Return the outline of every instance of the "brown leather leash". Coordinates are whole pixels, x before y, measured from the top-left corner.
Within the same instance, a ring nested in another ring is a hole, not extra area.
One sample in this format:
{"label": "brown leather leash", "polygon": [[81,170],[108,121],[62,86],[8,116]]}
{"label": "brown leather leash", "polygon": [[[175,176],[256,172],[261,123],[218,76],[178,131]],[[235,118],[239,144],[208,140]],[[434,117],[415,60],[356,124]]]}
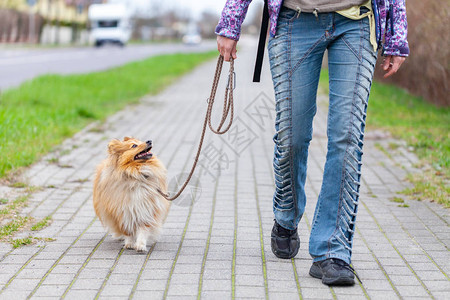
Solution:
{"label": "brown leather leash", "polygon": [[[194,172],[200,156],[203,144],[207,126],[208,126],[213,133],[221,135],[227,132],[231,127],[233,120],[234,112],[233,93],[236,83],[236,76],[234,70],[234,62],[232,58],[230,58],[230,64],[228,82],[226,86],[222,117],[217,129],[213,129],[211,122],[213,108],[216,94],[222,70],[224,58],[221,54],[218,59],[214,77],[210,96],[207,100],[208,105],[204,121],[196,156],[190,172],[185,182],[178,192],[175,195],[171,196],[158,189],[158,191],[167,201],[172,201],[179,197],[188,184]],[[222,129],[228,116],[230,114],[230,119],[228,125],[223,129]]]}

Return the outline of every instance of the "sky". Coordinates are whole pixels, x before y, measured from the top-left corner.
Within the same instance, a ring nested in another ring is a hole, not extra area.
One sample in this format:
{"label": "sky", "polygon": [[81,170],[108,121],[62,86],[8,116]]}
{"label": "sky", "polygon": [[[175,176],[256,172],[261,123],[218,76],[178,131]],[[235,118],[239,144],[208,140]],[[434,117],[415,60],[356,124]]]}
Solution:
{"label": "sky", "polygon": [[[140,11],[148,11],[148,7],[154,3],[158,3],[164,7],[169,8],[177,7],[178,8],[190,10],[192,14],[195,18],[199,17],[202,11],[206,10],[214,12],[220,14],[225,4],[226,0],[162,0],[116,0],[114,1],[127,1],[137,8]],[[250,5],[249,14],[252,14],[256,6],[257,5]],[[263,1],[261,0],[253,0],[253,2]]]}
{"label": "sky", "polygon": [[171,2],[175,5],[181,5],[186,7],[191,10],[194,14],[198,14],[202,11],[204,10],[208,10],[216,12],[219,14],[222,10],[224,6],[225,2],[225,0],[167,0],[165,1]]}

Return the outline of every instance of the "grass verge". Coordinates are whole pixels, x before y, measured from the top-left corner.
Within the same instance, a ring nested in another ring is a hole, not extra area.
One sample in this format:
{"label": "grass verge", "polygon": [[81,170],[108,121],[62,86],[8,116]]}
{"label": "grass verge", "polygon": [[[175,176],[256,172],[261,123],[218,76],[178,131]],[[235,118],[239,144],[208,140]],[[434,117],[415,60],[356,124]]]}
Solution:
{"label": "grass verge", "polygon": [[30,235],[25,238],[14,239],[14,236],[19,233],[29,229],[34,232],[42,230],[50,224],[52,220],[50,215],[41,220],[36,220],[32,217],[20,215],[21,210],[28,205],[29,196],[37,189],[34,187],[26,187],[24,195],[20,196],[13,200],[1,199],[0,204],[0,242],[3,241],[9,242],[15,248],[34,243],[40,240],[49,241],[53,239],[47,238],[35,237]]}
{"label": "grass verge", "polygon": [[171,83],[177,78],[202,62],[217,55],[216,50],[207,53],[187,54],[179,54],[156,56],[142,61],[130,63],[126,65],[106,71],[79,75],[62,76],[58,75],[45,75],[23,84],[20,87],[8,90],[0,96],[0,154],[0,178],[17,169],[32,164],[53,147],[83,128],[88,124],[96,120],[102,121],[109,115],[121,109],[128,104],[135,103],[143,96],[149,94],[156,94]]}
{"label": "grass verge", "polygon": [[[414,188],[403,191],[403,193],[411,196],[415,199],[421,200],[426,199],[438,202],[446,207],[450,207],[450,189],[449,185],[450,177],[449,163],[450,159],[450,108],[438,108],[418,97],[413,96],[406,91],[391,85],[373,82],[369,104],[367,125],[369,129],[378,128],[389,131],[394,137],[405,140],[424,164],[429,164],[433,168],[425,169],[423,173],[408,176],[408,180],[414,184]],[[320,92],[328,93],[328,71],[323,69],[320,81]]]}

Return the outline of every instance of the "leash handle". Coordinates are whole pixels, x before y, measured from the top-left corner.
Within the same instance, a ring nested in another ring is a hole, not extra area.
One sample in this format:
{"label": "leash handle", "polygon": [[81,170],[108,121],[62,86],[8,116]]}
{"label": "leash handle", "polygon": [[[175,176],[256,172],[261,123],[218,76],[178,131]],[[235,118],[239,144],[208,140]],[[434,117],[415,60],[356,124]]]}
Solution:
{"label": "leash handle", "polygon": [[[233,58],[230,58],[230,65],[228,81],[226,86],[222,117],[216,130],[213,128],[211,122],[213,108],[217,90],[222,70],[224,58],[221,54],[218,59],[217,63],[210,96],[207,101],[208,105],[204,121],[200,140],[195,158],[190,172],[186,180],[180,189],[175,195],[171,196],[167,193],[163,193],[159,188],[158,191],[167,201],[172,201],[179,197],[188,184],[196,168],[202,148],[207,127],[209,127],[212,132],[220,135],[226,133],[231,127],[234,115],[234,96],[233,96],[236,83],[236,78],[234,70],[234,62]],[[230,114],[230,119],[228,124],[223,130],[222,127]]]}
{"label": "leash handle", "polygon": [[[227,132],[231,127],[234,115],[233,90],[234,92],[235,83],[234,60],[230,57],[230,67],[229,71],[228,82],[226,86],[222,117],[217,129],[213,128],[211,123],[213,107],[222,69],[224,58],[223,56],[219,56],[217,64],[210,97],[209,96],[208,107],[206,117],[208,124],[208,126],[212,132],[216,134],[221,135]],[[227,118],[230,114],[230,120],[227,126],[222,131],[221,129]]]}

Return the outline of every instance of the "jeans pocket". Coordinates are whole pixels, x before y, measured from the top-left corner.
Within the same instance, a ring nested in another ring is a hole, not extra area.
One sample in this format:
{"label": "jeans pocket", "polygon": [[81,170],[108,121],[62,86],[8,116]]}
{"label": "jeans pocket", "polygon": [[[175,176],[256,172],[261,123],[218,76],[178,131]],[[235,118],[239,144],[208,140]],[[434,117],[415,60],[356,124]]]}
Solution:
{"label": "jeans pocket", "polygon": [[297,17],[298,12],[296,11],[283,6],[281,9],[281,10],[278,17],[278,22],[284,22],[289,23]]}

